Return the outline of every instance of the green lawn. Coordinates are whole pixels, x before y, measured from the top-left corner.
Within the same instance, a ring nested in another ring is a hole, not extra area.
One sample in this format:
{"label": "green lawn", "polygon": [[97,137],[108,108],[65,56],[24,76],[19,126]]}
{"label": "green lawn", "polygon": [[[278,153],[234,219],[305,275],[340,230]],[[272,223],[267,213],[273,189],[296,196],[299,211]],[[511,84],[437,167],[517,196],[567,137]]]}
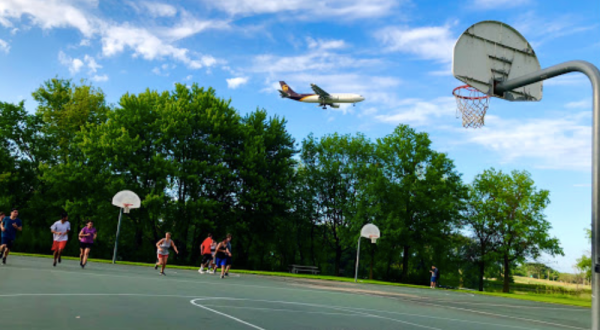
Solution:
{"label": "green lawn", "polygon": [[[554,294],[545,294],[523,293],[520,292],[514,293],[481,292],[477,291],[468,291],[468,293],[493,296],[540,302],[575,306],[586,307],[591,307],[591,297],[584,297]],[[232,268],[231,273],[260,275],[261,276],[269,276],[299,278],[334,281],[341,282],[354,282],[354,278],[339,277],[322,275],[296,274],[281,272],[253,271],[247,270],[233,270]],[[428,287],[424,286],[371,280],[358,280],[359,283],[382,285],[405,287],[418,288],[423,289]],[[153,267],[154,264],[134,262],[120,261],[117,264],[147,267]],[[47,255],[20,253],[11,253],[11,255],[48,258],[52,258],[52,255]],[[197,270],[197,267],[169,265],[169,268],[192,270]],[[89,261],[104,263],[112,263],[111,260],[89,258]],[[80,258],[64,256],[63,259],[70,260],[78,260]],[[463,292],[466,290],[448,290],[450,291]]]}

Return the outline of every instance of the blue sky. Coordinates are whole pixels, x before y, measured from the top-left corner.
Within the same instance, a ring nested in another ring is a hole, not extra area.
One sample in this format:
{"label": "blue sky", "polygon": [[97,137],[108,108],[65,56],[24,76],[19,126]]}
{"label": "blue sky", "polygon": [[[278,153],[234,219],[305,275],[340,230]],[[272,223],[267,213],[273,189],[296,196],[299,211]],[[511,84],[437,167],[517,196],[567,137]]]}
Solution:
{"label": "blue sky", "polygon": [[[542,259],[562,271],[571,271],[576,258],[590,249],[583,230],[591,222],[591,87],[584,76],[573,73],[544,83],[544,99],[537,103],[512,103],[494,99],[486,117],[486,127],[467,131],[455,117],[456,107],[450,91],[461,83],[451,76],[452,47],[459,35],[472,24],[482,20],[500,20],[515,27],[531,42],[543,67],[578,58],[600,66],[600,12],[596,1],[488,0],[430,1],[388,0],[219,0],[162,1],[72,0],[1,0],[0,8],[0,101],[16,102],[24,99],[31,112],[36,107],[29,94],[45,80],[57,76],[76,80],[85,79],[103,89],[112,103],[117,103],[121,94],[141,92],[147,88],[159,90],[172,89],[174,82],[214,87],[220,97],[232,99],[232,103],[242,114],[260,108],[287,118],[289,131],[299,142],[311,132],[318,136],[333,132],[348,133],[362,132],[373,139],[389,134],[398,123],[405,123],[430,134],[436,150],[448,153],[467,182],[484,169],[493,167],[507,171],[515,169],[530,171],[539,188],[551,190],[551,203],[546,213],[553,226],[552,234],[560,237],[566,257]],[[278,80],[284,80],[298,92],[309,91],[309,83],[315,83],[329,92],[359,93],[368,98],[363,103],[325,111],[314,105],[297,103],[279,98],[276,88]]]}

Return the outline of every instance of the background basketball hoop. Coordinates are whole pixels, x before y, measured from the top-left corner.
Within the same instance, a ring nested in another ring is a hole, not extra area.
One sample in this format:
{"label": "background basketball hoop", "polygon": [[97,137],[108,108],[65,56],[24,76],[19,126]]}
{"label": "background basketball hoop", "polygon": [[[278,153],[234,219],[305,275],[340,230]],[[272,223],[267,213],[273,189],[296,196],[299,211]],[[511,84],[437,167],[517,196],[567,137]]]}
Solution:
{"label": "background basketball hoop", "polygon": [[355,274],[355,284],[357,281],[358,272],[359,266],[360,244],[360,242],[362,237],[367,238],[369,238],[374,245],[379,237],[380,239],[380,232],[377,226],[376,226],[372,224],[367,224],[361,229],[361,233],[358,240],[357,256]]}
{"label": "background basketball hoop", "polygon": [[127,214],[134,208],[139,208],[141,205],[141,201],[139,197],[133,192],[128,190],[124,190],[119,192],[113,197],[112,204],[120,208],[120,210],[116,235],[115,244],[112,263],[115,264],[117,255],[118,244],[118,240],[120,231],[120,227],[122,215],[123,212]]}

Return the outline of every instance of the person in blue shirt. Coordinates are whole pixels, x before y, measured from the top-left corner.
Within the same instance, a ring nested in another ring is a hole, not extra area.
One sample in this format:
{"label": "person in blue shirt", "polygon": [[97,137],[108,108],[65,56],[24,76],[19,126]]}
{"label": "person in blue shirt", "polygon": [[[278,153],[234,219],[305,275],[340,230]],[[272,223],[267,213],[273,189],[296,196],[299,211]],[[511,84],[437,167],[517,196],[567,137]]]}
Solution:
{"label": "person in blue shirt", "polygon": [[[2,264],[6,264],[6,260],[9,253],[12,248],[14,240],[15,240],[17,231],[22,231],[22,223],[18,216],[18,209],[12,208],[10,217],[2,215],[2,219],[0,221],[1,238],[0,247],[0,256],[2,256],[2,260]],[[2,255],[2,251],[4,254]]]}
{"label": "person in blue shirt", "polygon": [[429,272],[432,274],[431,279],[431,288],[434,289],[436,288],[437,283],[439,276],[439,270],[434,266],[432,266],[432,270]]}

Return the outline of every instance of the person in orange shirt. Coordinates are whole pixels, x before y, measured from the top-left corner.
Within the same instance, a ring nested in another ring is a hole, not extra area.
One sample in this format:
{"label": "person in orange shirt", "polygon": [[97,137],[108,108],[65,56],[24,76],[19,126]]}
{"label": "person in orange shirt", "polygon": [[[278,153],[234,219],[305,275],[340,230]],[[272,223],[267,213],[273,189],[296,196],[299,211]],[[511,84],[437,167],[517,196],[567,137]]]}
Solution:
{"label": "person in orange shirt", "polygon": [[[199,270],[197,271],[201,274],[205,273],[204,272],[204,267],[207,267],[207,273],[210,272],[208,268],[209,263],[212,261],[213,257],[211,251],[211,245],[213,244],[212,235],[209,233],[207,237],[203,242],[200,247],[201,252],[202,256],[201,266]],[[214,273],[214,270],[211,272]]]}

